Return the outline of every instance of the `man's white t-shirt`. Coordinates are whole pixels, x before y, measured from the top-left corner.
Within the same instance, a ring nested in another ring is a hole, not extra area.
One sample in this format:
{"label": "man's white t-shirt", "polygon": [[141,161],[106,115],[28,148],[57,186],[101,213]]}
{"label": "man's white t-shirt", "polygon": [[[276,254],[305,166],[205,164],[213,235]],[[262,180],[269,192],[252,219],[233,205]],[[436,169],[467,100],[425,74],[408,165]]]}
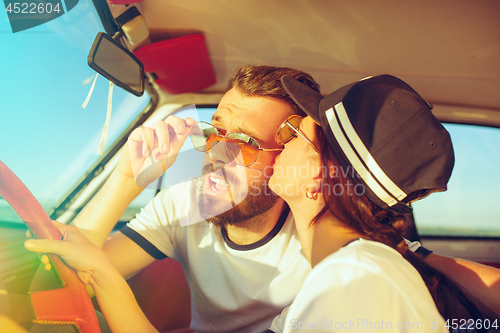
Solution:
{"label": "man's white t-shirt", "polygon": [[191,328],[198,332],[262,332],[269,328],[274,317],[293,301],[311,268],[303,253],[292,216],[286,208],[275,228],[263,239],[253,244],[241,246],[233,243],[217,228],[200,218],[196,201],[198,184],[195,180],[179,185],[162,191],[121,231],[158,260],[167,256],[179,261],[182,266],[191,290],[192,319]]}
{"label": "man's white t-shirt", "polygon": [[424,282],[416,269],[395,250],[379,242],[361,239],[351,243],[325,258],[312,270],[292,305],[274,321],[271,330],[278,333],[318,331],[325,332],[381,332],[385,331],[396,332],[448,332],[431,296]]}

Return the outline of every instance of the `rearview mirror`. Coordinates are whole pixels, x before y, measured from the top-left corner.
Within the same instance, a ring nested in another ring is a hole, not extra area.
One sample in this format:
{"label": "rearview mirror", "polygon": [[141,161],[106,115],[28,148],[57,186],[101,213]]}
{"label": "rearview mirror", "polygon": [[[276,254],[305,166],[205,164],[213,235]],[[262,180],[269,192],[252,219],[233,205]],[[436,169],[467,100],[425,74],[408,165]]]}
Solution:
{"label": "rearview mirror", "polygon": [[144,91],[144,67],[140,60],[124,47],[115,41],[108,35],[102,32],[99,32],[94,42],[87,59],[90,67],[116,85],[137,96],[142,96]]}

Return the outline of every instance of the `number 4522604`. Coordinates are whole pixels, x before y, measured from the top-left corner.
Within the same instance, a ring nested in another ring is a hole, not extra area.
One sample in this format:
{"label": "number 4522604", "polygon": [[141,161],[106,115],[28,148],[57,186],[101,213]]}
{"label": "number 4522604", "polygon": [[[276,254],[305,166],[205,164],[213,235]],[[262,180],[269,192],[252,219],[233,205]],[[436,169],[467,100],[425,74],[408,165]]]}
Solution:
{"label": "number 4522604", "polygon": [[453,329],[451,330],[460,329],[488,329],[492,328],[494,329],[498,329],[498,325],[497,320],[491,321],[488,319],[481,320],[481,319],[474,320],[472,319],[467,320],[465,319],[454,319],[450,320],[448,319],[444,326],[448,329]]}
{"label": "number 4522604", "polygon": [[9,3],[6,8],[6,12],[10,14],[37,14],[57,12],[58,14],[62,10],[59,3],[54,5],[50,3]]}

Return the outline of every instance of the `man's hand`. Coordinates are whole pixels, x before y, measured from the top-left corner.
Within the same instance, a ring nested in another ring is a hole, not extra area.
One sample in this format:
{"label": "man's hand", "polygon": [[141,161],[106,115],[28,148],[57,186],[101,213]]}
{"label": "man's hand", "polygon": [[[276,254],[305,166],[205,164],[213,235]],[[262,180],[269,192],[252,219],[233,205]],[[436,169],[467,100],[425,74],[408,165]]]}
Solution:
{"label": "man's hand", "polygon": [[[139,128],[133,131],[120,154],[120,159],[117,166],[104,185],[73,221],[73,224],[80,228],[86,237],[101,249],[113,228],[133,199],[153,180],[160,176],[163,171],[162,160],[166,169],[173,163],[177,154],[191,131],[191,126],[195,125],[195,120],[188,118],[182,119],[170,115],[165,121],[161,121],[155,124],[150,128]],[[118,259],[133,248],[132,253],[140,253],[137,257],[150,259],[149,255],[139,246],[134,247],[135,243],[125,241],[113,242],[113,246],[107,248],[106,253],[119,253]],[[144,172],[145,180],[139,186],[133,170],[132,165],[138,170],[137,177],[141,172],[141,168],[145,170],[144,166],[151,166],[149,155],[153,158],[159,170],[154,169],[150,171],[161,171],[161,173],[150,176]],[[152,261],[139,262],[134,255],[134,259],[129,261],[133,267],[134,272],[144,267]],[[120,272],[129,272],[129,262],[125,261],[118,263],[112,259]]]}
{"label": "man's hand", "polygon": [[[112,265],[111,261],[102,251],[83,235],[83,233],[75,226],[66,225],[57,221],[53,221],[58,230],[63,238],[62,241],[41,239],[37,240],[33,239],[27,240],[25,244],[26,249],[34,252],[43,253],[51,253],[59,255],[66,264],[77,271],[77,275],[83,283],[90,284],[92,280],[92,274],[96,271],[101,270],[105,270]],[[42,263],[50,267],[47,256],[42,256]]]}
{"label": "man's hand", "polygon": [[96,293],[97,300],[110,328],[114,332],[157,332],[140,309],[129,286],[105,254],[87,238],[83,234],[77,227],[67,225],[54,221],[55,225],[64,239],[59,241],[42,239],[38,240],[30,239],[25,242],[26,249],[36,252],[57,254],[69,266],[75,269],[80,280],[86,284],[90,284]]}
{"label": "man's hand", "polygon": [[[127,141],[128,149],[128,160],[130,164],[132,173],[137,185],[144,188],[159,177],[175,162],[176,158],[186,139],[191,133],[191,126],[195,124],[195,120],[189,118],[181,119],[174,116],[170,116],[164,121],[160,121],[149,127],[141,127],[134,130]],[[118,169],[131,177],[131,170],[120,164],[127,162],[127,156],[122,156]],[[122,155],[126,155],[127,151],[122,151]]]}

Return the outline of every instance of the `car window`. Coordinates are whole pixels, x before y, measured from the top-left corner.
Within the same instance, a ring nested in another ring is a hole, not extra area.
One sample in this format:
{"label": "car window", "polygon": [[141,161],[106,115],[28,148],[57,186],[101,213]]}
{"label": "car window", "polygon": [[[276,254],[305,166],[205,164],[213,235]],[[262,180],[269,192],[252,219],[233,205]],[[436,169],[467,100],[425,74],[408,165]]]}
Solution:
{"label": "car window", "polygon": [[[107,113],[109,81],[99,75],[93,93],[86,108],[81,106],[88,94],[96,73],[87,64],[87,57],[97,32],[104,30],[91,0],[82,0],[69,12],[47,23],[16,33],[12,32],[6,12],[0,12],[0,31],[2,35],[2,47],[0,53],[0,70],[3,79],[0,85],[2,96],[0,100],[0,158],[27,186],[47,211],[60,201],[98,160],[102,158],[97,152]],[[105,150],[142,111],[150,101],[150,96],[137,97],[115,86],[112,95],[112,108]],[[4,200],[0,200],[0,222],[21,222]]]}
{"label": "car window", "polygon": [[[197,175],[187,172],[183,166],[182,159],[187,160],[195,158],[199,154],[194,149],[190,137],[188,137],[182,148],[178,158],[175,164],[165,172],[161,178],[143,191],[128,207],[120,219],[120,222],[128,222],[156,195],[158,191],[188,178],[197,176]],[[216,110],[216,106],[196,106],[195,108],[191,106],[188,106],[173,112],[174,115],[180,118],[190,117],[196,120],[203,121],[210,123],[212,116]],[[122,223],[116,227],[121,227]]]}
{"label": "car window", "polygon": [[500,129],[496,128],[458,124],[444,124],[451,136],[455,153],[455,166],[446,192],[432,194],[428,199],[413,203],[415,219],[418,231],[421,236],[465,236],[488,237],[500,237],[500,205],[498,201],[498,191],[500,187],[500,178],[498,172],[500,165]]}

